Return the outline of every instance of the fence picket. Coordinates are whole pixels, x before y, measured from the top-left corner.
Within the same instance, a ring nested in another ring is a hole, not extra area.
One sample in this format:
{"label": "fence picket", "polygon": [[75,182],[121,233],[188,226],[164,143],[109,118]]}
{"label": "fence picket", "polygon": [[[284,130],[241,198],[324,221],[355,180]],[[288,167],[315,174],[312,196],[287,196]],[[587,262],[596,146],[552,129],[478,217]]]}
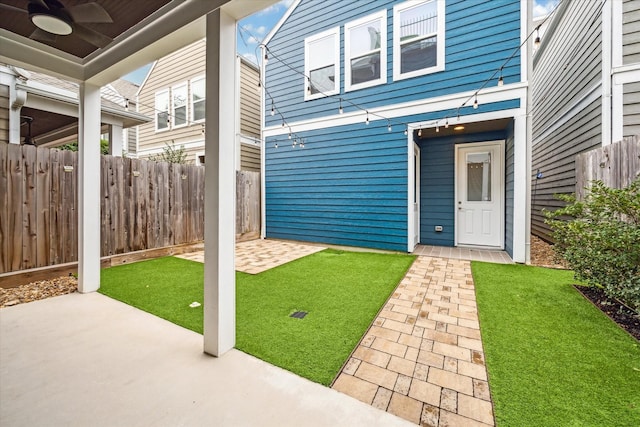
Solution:
{"label": "fence picket", "polygon": [[[77,153],[46,148],[2,143],[0,147],[0,273],[78,261],[78,208],[77,195],[78,159]],[[101,218],[99,224],[101,235],[101,256],[127,253],[133,251],[199,242],[204,239],[204,166],[159,163],[136,159],[101,156],[100,191]],[[237,171],[237,237],[258,236],[260,228],[260,176],[259,172]]]}

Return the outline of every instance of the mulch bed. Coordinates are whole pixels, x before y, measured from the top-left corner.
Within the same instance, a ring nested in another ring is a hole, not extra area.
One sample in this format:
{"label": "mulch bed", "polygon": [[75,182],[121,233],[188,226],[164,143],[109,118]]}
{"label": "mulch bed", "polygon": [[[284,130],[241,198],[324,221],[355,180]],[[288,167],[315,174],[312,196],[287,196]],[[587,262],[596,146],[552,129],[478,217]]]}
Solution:
{"label": "mulch bed", "polygon": [[640,317],[627,307],[617,302],[608,300],[603,290],[595,287],[578,286],[574,286],[577,290],[623,329],[636,339],[640,341]]}

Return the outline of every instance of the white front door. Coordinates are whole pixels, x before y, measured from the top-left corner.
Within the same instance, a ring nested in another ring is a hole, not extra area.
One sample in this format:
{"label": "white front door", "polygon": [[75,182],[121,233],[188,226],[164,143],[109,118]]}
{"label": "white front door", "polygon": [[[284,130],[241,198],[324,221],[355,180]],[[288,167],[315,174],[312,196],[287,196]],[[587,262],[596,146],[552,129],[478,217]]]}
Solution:
{"label": "white front door", "polygon": [[414,169],[413,198],[413,232],[414,230],[413,243],[414,247],[419,244],[420,238],[420,149],[418,145],[414,143],[413,167]]}
{"label": "white front door", "polygon": [[457,245],[465,245],[504,248],[504,185],[503,181],[504,173],[503,161],[504,141],[493,141],[484,143],[456,145],[456,210],[457,214],[456,229]]}

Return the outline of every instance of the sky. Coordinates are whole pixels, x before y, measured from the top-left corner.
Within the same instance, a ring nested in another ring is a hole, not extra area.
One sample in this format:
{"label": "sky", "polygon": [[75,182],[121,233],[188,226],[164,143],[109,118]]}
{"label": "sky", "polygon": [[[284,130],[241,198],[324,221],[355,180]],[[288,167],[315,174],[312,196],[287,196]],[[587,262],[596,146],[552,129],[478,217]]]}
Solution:
{"label": "sky", "polygon": [[[237,47],[238,53],[256,64],[257,62],[256,54],[258,45],[280,20],[294,0],[281,0],[281,1],[238,22]],[[533,13],[534,19],[545,15],[551,12],[559,0],[534,0],[534,6]],[[126,80],[139,84],[143,81],[152,64],[149,64],[123,77]]]}

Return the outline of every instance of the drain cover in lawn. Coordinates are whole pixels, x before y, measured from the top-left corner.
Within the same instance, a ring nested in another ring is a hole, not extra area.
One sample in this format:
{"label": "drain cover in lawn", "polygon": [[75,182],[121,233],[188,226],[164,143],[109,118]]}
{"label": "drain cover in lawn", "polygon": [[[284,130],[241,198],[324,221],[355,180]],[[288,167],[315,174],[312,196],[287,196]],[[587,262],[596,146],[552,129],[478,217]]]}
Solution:
{"label": "drain cover in lawn", "polygon": [[294,311],[290,316],[290,317],[299,319],[303,319],[308,313],[304,311]]}

